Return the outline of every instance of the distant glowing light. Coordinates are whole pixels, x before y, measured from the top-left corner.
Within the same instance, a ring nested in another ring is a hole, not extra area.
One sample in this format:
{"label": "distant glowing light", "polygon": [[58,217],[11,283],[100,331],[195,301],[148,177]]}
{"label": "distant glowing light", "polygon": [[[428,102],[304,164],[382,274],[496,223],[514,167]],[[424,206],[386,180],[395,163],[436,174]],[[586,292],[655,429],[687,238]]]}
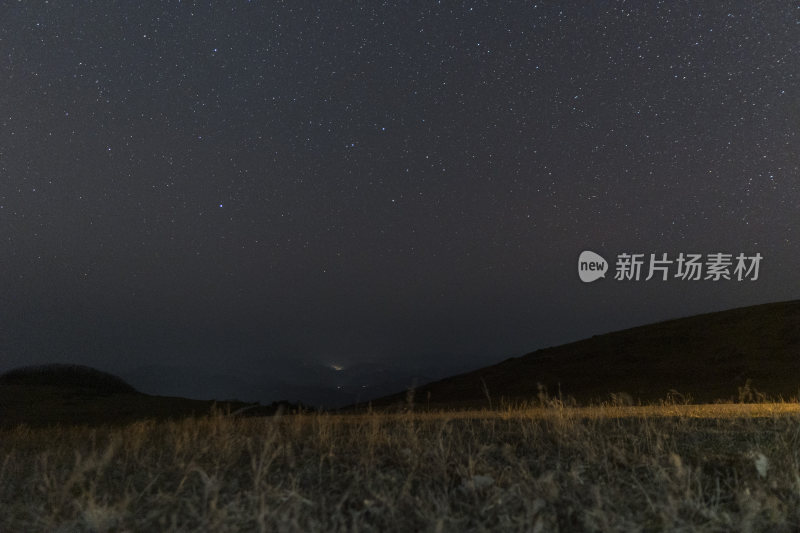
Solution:
{"label": "distant glowing light", "polygon": [[344,367],[340,365],[336,364],[331,364],[330,366],[333,370],[338,371],[340,371],[344,370]]}

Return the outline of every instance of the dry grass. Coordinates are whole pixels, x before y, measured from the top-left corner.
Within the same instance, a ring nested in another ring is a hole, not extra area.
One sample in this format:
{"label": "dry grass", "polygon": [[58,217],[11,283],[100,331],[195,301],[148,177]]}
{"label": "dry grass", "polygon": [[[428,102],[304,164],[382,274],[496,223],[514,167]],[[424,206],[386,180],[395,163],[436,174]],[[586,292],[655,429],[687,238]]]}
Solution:
{"label": "dry grass", "polygon": [[545,406],[508,408],[498,411],[344,415],[322,414],[240,419],[218,415],[175,422],[139,422],[120,428],[16,428],[0,432],[0,531],[705,531],[797,531],[800,526],[800,406],[793,403],[772,404],[624,406],[569,408],[552,401]]}

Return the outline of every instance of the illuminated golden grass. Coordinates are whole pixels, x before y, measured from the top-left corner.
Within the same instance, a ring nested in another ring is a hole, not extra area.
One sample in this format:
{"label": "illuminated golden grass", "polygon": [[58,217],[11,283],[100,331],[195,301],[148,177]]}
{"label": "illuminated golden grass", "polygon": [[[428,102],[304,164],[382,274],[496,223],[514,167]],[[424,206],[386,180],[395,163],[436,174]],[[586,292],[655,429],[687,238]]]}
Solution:
{"label": "illuminated golden grass", "polygon": [[800,407],[796,403],[638,406],[608,405],[575,409],[550,400],[547,404],[490,411],[288,415],[280,417],[243,419],[220,415],[173,422],[146,421],[115,428],[70,427],[43,429],[20,427],[0,432],[0,531],[664,531],[796,531],[800,525]]}
{"label": "illuminated golden grass", "polygon": [[[631,406],[617,405],[610,405],[579,407],[560,407],[546,406],[515,408],[502,410],[444,410],[395,413],[382,413],[381,417],[387,419],[406,419],[410,417],[417,420],[453,419],[451,420],[497,418],[506,419],[523,418],[538,419],[557,418],[580,419],[615,418],[659,418],[668,417],[717,419],[734,418],[750,418],[795,415],[800,415],[800,403],[787,402],[745,404],[733,403],[705,404],[672,404]],[[344,423],[352,423],[373,417],[373,414],[360,414],[328,415]]]}

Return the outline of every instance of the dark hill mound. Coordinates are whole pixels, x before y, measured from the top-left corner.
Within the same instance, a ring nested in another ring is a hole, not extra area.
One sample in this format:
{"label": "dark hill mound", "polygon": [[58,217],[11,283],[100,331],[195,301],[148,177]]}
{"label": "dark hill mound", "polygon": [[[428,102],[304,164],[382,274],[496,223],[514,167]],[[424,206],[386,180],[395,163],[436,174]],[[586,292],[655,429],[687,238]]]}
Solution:
{"label": "dark hill mound", "polygon": [[[560,346],[543,349],[481,369],[428,384],[415,390],[416,405],[438,407],[488,406],[487,392],[495,406],[502,399],[513,401],[537,399],[540,383],[553,396],[573,397],[580,403],[609,400],[612,393],[644,402],[665,399],[671,390],[690,395],[694,401],[738,400],[754,398],[739,390],[747,385],[771,397],[795,398],[800,390],[800,300],[747,307],[672,320],[601,335]],[[373,406],[397,405],[406,401],[406,393],[401,393],[372,402]]]}
{"label": "dark hill mound", "polygon": [[87,366],[64,364],[49,364],[43,365],[22,367],[10,370],[0,375],[0,384],[14,385],[31,387],[42,386],[87,390],[101,394],[137,394],[136,389],[118,377]]}
{"label": "dark hill mound", "polygon": [[120,378],[92,368],[78,365],[51,364],[14,369],[0,375],[0,429],[25,424],[32,426],[71,425],[88,425],[92,426],[124,424],[139,420],[148,419],[164,420],[207,415],[213,412],[230,414],[234,416],[268,416],[276,413],[303,410],[302,406],[276,401],[270,406],[234,401],[197,400],[175,397],[155,396],[141,393]]}

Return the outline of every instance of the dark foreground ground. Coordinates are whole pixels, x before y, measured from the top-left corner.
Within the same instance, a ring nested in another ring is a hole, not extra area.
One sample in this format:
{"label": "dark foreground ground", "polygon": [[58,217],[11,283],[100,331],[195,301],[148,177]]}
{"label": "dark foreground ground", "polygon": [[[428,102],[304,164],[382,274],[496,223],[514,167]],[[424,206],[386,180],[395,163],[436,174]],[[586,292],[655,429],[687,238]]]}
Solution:
{"label": "dark foreground ground", "polygon": [[760,405],[565,408],[554,402],[545,407],[490,412],[343,415],[317,414],[243,419],[224,415],[170,422],[145,421],[117,427],[57,427],[34,429],[22,426],[0,432],[0,531],[679,531],[797,531],[800,526],[800,413],[796,404]]}

